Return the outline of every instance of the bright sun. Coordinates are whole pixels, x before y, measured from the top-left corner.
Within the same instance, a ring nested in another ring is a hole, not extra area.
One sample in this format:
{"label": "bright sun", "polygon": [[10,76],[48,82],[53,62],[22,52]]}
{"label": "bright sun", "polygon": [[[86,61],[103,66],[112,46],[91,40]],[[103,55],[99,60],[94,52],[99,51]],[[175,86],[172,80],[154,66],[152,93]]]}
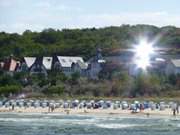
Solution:
{"label": "bright sun", "polygon": [[154,53],[153,43],[150,43],[146,40],[141,40],[138,45],[135,46],[135,62],[138,68],[140,68],[144,70],[146,70],[147,67],[150,66],[150,55]]}

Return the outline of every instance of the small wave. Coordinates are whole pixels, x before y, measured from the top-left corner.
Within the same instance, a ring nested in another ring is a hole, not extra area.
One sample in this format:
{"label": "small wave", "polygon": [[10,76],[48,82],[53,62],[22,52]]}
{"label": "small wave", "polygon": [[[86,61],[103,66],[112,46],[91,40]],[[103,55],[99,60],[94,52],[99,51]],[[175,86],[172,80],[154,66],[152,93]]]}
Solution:
{"label": "small wave", "polygon": [[129,124],[97,124],[96,126],[101,128],[114,129],[128,128],[136,126],[137,125]]}
{"label": "small wave", "polygon": [[35,119],[23,118],[0,118],[0,121],[3,122],[28,122],[39,121],[39,119]]}

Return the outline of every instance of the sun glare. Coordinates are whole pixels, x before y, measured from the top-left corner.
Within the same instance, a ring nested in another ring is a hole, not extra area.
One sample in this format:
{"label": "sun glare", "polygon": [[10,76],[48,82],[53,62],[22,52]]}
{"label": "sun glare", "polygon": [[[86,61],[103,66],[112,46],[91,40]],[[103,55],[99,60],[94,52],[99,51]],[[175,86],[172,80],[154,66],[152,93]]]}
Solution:
{"label": "sun glare", "polygon": [[140,68],[144,70],[146,70],[149,65],[150,67],[150,58],[151,54],[155,53],[154,52],[153,43],[150,43],[146,40],[141,40],[138,45],[135,46],[135,62],[138,68]]}

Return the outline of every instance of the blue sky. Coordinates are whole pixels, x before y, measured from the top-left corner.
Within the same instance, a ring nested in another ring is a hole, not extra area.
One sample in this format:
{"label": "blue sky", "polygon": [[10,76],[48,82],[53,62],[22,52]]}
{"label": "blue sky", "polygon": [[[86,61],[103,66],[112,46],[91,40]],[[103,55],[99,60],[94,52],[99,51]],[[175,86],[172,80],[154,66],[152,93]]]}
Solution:
{"label": "blue sky", "polygon": [[53,28],[57,29],[70,28],[79,28],[96,27],[115,26],[119,26],[123,24],[132,24],[130,25],[139,24],[147,24],[159,26],[174,25],[180,28],[180,10],[179,6],[180,4],[180,0],[0,0],[0,31],[5,31],[10,33],[15,32],[22,33],[24,30],[29,29],[33,31],[40,31],[46,28]]}

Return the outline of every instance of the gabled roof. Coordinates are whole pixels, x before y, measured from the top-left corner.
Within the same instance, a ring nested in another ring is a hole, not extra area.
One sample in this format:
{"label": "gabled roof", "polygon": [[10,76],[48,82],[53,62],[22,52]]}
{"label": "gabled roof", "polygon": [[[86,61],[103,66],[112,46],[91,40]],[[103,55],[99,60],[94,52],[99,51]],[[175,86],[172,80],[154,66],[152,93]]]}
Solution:
{"label": "gabled roof", "polygon": [[180,68],[180,59],[171,59],[172,64],[176,67]]}
{"label": "gabled roof", "polygon": [[51,70],[52,64],[52,62],[53,58],[51,57],[43,57],[43,62],[42,62],[44,66],[47,70]]}
{"label": "gabled roof", "polygon": [[29,69],[34,63],[35,63],[36,59],[35,57],[24,57],[24,59]]}
{"label": "gabled roof", "polygon": [[16,60],[12,59],[11,58],[9,65],[10,63],[9,67],[9,71],[15,71],[16,70],[17,62]]}
{"label": "gabled roof", "polygon": [[75,63],[80,62],[84,63],[83,59],[81,58],[83,57],[77,57],[63,56],[57,56],[58,59],[62,67],[71,67],[72,63]]}

